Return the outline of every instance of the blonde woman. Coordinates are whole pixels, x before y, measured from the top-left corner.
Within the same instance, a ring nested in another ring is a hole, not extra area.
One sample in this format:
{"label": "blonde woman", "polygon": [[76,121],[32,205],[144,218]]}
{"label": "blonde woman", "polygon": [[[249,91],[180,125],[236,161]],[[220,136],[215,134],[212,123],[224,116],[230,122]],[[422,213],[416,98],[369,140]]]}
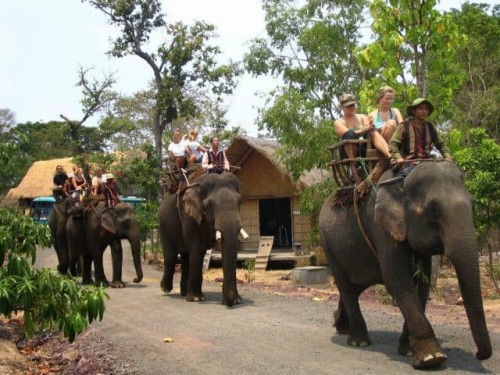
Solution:
{"label": "blonde woman", "polygon": [[200,145],[200,143],[196,141],[198,134],[197,130],[192,129],[189,133],[188,142],[186,146],[185,145],[185,150],[188,156],[189,163],[202,163],[203,154],[206,152],[206,148]]}
{"label": "blonde woman", "polygon": [[393,108],[392,105],[394,101],[395,90],[388,86],[384,86],[378,91],[377,98],[378,108],[370,113],[368,115],[376,130],[380,132],[384,139],[389,142],[397,127],[397,125],[404,122],[401,112],[397,108]]}

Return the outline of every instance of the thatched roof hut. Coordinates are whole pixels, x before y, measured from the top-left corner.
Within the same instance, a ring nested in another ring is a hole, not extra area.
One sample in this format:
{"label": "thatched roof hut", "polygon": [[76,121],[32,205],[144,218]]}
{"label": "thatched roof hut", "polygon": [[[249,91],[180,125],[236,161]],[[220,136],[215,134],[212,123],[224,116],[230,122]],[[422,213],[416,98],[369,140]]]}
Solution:
{"label": "thatched roof hut", "polygon": [[57,165],[62,165],[67,173],[71,173],[73,164],[71,161],[73,159],[69,156],[68,158],[56,159],[34,162],[18,186],[9,190],[4,199],[0,202],[0,206],[13,206],[18,204],[23,207],[28,207],[30,204],[33,198],[52,195],[53,179]]}
{"label": "thatched roof hut", "polygon": [[[274,140],[255,138],[239,134],[225,151],[227,157],[231,165],[241,167],[244,165],[247,169],[246,163],[255,152],[264,158],[281,174],[284,179],[291,180],[291,175],[283,164],[279,162],[276,152],[282,146]],[[304,173],[300,178],[295,187],[299,190],[325,180],[331,178],[331,174],[329,170],[316,168]]]}
{"label": "thatched roof hut", "polygon": [[230,164],[242,168],[234,172],[241,183],[241,191],[242,203],[240,211],[244,226],[251,238],[244,244],[244,248],[254,249],[258,246],[260,236],[275,236],[273,248],[291,249],[294,243],[307,243],[314,219],[302,213],[298,196],[300,190],[315,183],[331,178],[330,171],[317,169],[304,174],[297,183],[293,182],[288,171],[277,158],[277,152],[280,147],[279,143],[271,140],[254,138],[240,135],[235,138],[225,152]]}

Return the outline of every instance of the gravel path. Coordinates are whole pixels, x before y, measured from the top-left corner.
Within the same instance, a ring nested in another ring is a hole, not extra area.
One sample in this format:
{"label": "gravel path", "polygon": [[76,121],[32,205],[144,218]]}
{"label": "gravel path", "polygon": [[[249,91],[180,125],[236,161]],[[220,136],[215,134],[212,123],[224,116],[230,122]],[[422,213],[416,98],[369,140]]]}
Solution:
{"label": "gravel path", "polygon": [[[75,344],[66,344],[62,353],[70,357],[62,373],[83,374],[236,374],[393,374],[414,373],[410,358],[400,356],[396,352],[398,337],[403,321],[396,307],[370,304],[362,306],[373,343],[370,347],[361,349],[346,346],[346,336],[337,335],[332,328],[332,314],[337,305],[336,301],[330,300],[316,302],[310,299],[290,297],[257,290],[245,284],[239,287],[244,303],[230,309],[221,305],[221,285],[206,281],[203,288],[208,300],[202,303],[188,303],[180,296],[178,287],[169,295],[162,293],[159,287],[161,272],[144,264],[145,278],[141,284],[131,284],[134,274],[129,252],[125,248],[124,273],[125,289],[107,289],[109,296],[103,321],[91,325],[86,333],[76,339]],[[455,374],[500,373],[500,358],[497,353],[490,359],[481,363],[474,358],[475,346],[468,327],[463,325],[461,317],[456,320],[432,324],[449,358],[445,365],[439,369],[439,374]],[[53,249],[39,251],[37,267],[55,267],[57,261]],[[494,351],[500,347],[500,333],[496,331],[491,333]],[[165,342],[164,338],[171,338],[173,342]],[[108,263],[105,270],[112,270]],[[109,250],[105,260],[109,262]]]}

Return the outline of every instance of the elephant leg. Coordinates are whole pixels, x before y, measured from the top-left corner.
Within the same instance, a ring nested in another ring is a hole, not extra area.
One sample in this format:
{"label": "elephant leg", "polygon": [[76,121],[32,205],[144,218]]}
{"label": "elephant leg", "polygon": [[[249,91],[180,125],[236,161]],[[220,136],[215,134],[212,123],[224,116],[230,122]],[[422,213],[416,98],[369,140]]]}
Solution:
{"label": "elephant leg", "polygon": [[198,251],[198,248],[202,246],[200,245],[197,246],[194,251],[190,251],[189,256],[189,275],[187,288],[186,301],[193,302],[205,301],[205,297],[202,291],[202,271],[203,257],[200,256],[201,252]]}
{"label": "elephant leg", "polygon": [[181,295],[183,296],[187,296],[187,291],[189,275],[189,254],[187,253],[181,253],[181,276],[180,285]]}
{"label": "elephant leg", "polygon": [[342,301],[342,299],[339,299],[338,307],[336,311],[334,313],[334,326],[339,334],[349,334],[350,328],[349,320],[344,305]]}
{"label": "elephant leg", "polygon": [[[177,256],[177,251],[171,241],[164,238],[162,242],[163,253],[164,261],[164,268],[163,275],[162,279],[160,283],[161,290],[166,293],[170,293],[173,288],[173,279],[175,271],[176,260]],[[184,276],[184,268],[181,275]]]}
{"label": "elephant leg", "polygon": [[86,254],[82,256],[81,255],[82,261],[82,284],[89,285],[94,284],[94,281],[91,276],[91,269],[92,259],[93,259],[91,255]]}
{"label": "elephant leg", "polygon": [[90,248],[95,250],[93,251],[94,255],[93,258],[94,262],[95,278],[95,285],[109,286],[109,283],[105,275],[103,264],[103,254],[107,246],[91,246]]}
{"label": "elephant leg", "polygon": [[112,257],[113,277],[111,287],[116,288],[121,288],[125,287],[125,284],[122,280],[122,275],[123,253],[123,249],[120,240],[115,240],[110,244]]}
{"label": "elephant leg", "polygon": [[347,343],[352,346],[361,347],[365,347],[371,344],[371,340],[368,334],[367,327],[360,308],[359,301],[359,296],[368,286],[359,286],[352,284],[347,276],[339,269],[334,266],[332,272],[338,288],[340,295],[338,308],[334,315],[334,326],[340,334],[348,334]]}
{"label": "elephant leg", "polygon": [[[420,369],[430,368],[438,366],[447,360],[447,356],[437,341],[433,330],[428,320],[425,315],[425,308],[429,292],[430,286],[426,280],[430,280],[431,263],[430,259],[419,259],[419,270],[416,274],[418,279],[414,280],[413,275],[415,274],[413,266],[413,260],[396,259],[396,263],[399,267],[385,273],[385,280],[389,289],[392,293],[405,319],[405,324],[399,341],[398,352],[404,355],[408,355],[413,353],[413,367]],[[398,257],[407,257],[400,252],[393,252],[391,255],[393,261]],[[387,264],[382,259],[380,264]],[[418,282],[418,287],[415,286],[415,282]],[[403,266],[407,263],[407,267]]]}

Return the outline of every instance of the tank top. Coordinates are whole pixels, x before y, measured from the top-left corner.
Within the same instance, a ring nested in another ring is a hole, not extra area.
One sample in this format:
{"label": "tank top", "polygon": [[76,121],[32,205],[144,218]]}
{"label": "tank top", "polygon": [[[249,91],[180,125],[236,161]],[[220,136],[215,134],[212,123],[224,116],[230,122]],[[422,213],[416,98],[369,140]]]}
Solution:
{"label": "tank top", "polygon": [[[379,111],[377,109],[377,115],[375,119],[374,125],[376,129],[380,129],[384,124],[387,121],[382,120],[380,117]],[[390,120],[395,119],[395,116],[392,109],[390,107],[389,111],[390,115]]]}

